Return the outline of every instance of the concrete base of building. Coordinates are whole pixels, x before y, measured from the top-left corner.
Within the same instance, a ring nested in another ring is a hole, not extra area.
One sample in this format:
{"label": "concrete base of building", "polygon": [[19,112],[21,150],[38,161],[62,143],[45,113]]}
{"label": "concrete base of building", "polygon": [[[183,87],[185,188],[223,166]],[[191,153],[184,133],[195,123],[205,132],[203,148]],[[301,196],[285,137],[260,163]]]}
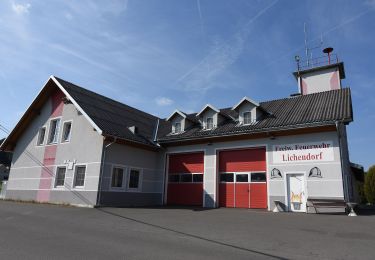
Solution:
{"label": "concrete base of building", "polygon": [[100,197],[100,202],[98,206],[124,207],[129,207],[152,206],[159,206],[163,205],[163,198],[162,193],[153,193],[131,192],[120,192],[102,191]]}
{"label": "concrete base of building", "polygon": [[86,207],[93,207],[96,203],[97,192],[95,191],[61,190],[53,190],[49,191],[49,200],[38,201],[38,190],[7,190],[6,193],[5,199],[8,200],[24,201],[42,203],[63,204],[75,206]]}

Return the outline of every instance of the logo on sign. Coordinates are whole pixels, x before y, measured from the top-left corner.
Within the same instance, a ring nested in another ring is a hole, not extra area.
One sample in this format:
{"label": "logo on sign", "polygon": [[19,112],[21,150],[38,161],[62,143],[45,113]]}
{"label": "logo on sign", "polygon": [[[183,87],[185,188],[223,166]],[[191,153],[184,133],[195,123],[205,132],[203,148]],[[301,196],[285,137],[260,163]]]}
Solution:
{"label": "logo on sign", "polygon": [[332,141],[328,141],[324,142],[302,143],[275,145],[273,147],[273,163],[287,163],[310,162],[317,162],[332,161],[334,160],[333,143]]}

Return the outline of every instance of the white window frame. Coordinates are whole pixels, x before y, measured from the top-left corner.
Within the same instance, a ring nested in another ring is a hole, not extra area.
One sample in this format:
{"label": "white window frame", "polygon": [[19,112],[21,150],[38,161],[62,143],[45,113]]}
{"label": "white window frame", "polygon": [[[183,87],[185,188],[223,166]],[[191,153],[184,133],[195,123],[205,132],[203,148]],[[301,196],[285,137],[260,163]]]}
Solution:
{"label": "white window frame", "polygon": [[[84,189],[86,184],[88,168],[88,164],[76,164],[74,167],[73,177],[72,181],[72,185],[73,189]],[[85,175],[84,182],[83,186],[76,186],[75,181],[76,183],[76,178],[77,168],[81,166],[85,166]]]}
{"label": "white window frame", "polygon": [[[205,120],[205,128],[206,130],[210,130],[214,129],[214,118],[212,117],[207,117]],[[208,126],[208,120],[211,119],[212,119],[212,126],[210,129]]]}
{"label": "white window frame", "polygon": [[[53,189],[65,189],[65,187],[67,176],[66,178],[67,170],[67,166],[65,165],[57,165],[55,169],[54,180],[53,185]],[[60,168],[65,168],[64,183],[64,185],[60,185],[58,187],[56,183],[57,181],[57,177],[58,169]]]}
{"label": "white window frame", "polygon": [[[125,190],[125,187],[127,187],[127,181],[126,183],[127,177],[126,179],[127,173],[127,167],[123,165],[117,164],[112,164],[111,169],[111,175],[109,183],[109,189],[112,190]],[[113,173],[114,168],[118,168],[123,169],[123,173],[122,186],[120,187],[112,187],[112,183]]]}
{"label": "white window frame", "polygon": [[[250,111],[245,111],[242,113],[243,121],[243,125],[249,125],[253,123],[252,116],[252,112]],[[245,114],[248,113],[250,114],[250,122],[247,122],[246,124],[245,119]]]}
{"label": "white window frame", "polygon": [[[168,174],[168,183],[177,184],[177,183],[190,184],[190,183],[197,184],[204,183],[204,173],[194,172],[195,173],[185,172],[183,173],[177,173],[173,174],[173,173]],[[191,182],[182,182],[181,180],[181,176],[184,175],[192,175],[192,179]],[[169,182],[169,176],[172,175],[178,175],[179,177],[179,181],[177,182]],[[202,182],[194,182],[194,175],[202,175],[203,177],[203,178]]]}
{"label": "white window frame", "polygon": [[[66,143],[70,143],[72,134],[73,120],[67,120],[62,122],[61,137],[60,143],[64,144]],[[69,123],[71,124],[69,139],[67,140],[63,140],[64,138],[65,124],[66,124]]]}
{"label": "white window frame", "polygon": [[[57,117],[55,118],[51,118],[49,121],[49,129],[47,139],[47,144],[45,145],[55,145],[59,143],[59,139],[61,124],[61,117]],[[53,121],[57,121],[58,119],[60,123],[59,124],[57,128],[56,127],[57,132],[56,137],[56,142],[50,142],[50,138],[52,127],[51,129],[51,125]]]}
{"label": "white window frame", "polygon": [[[141,192],[142,188],[143,176],[143,169],[141,168],[133,167],[129,167],[128,170],[127,177],[126,188],[127,186],[127,191],[132,192]],[[139,175],[138,188],[131,188],[129,187],[130,183],[130,176],[131,170],[135,170],[139,171]]]}
{"label": "white window frame", "polygon": [[[176,122],[174,125],[174,133],[177,134],[182,133],[182,126],[181,122]],[[175,130],[177,129],[176,126],[178,123],[180,127],[179,131]]]}
{"label": "white window frame", "polygon": [[[36,145],[37,147],[41,147],[45,145],[46,143],[46,136],[47,134],[47,138],[48,140],[48,135],[47,126],[43,126],[39,128],[37,136]],[[41,129],[45,129],[45,131],[43,141],[40,145],[39,143],[39,141],[40,133]]]}
{"label": "white window frame", "polygon": [[[258,171],[240,172],[236,172],[232,171],[234,172],[219,172],[219,177],[221,173],[222,174],[228,174],[230,173],[234,174],[234,178],[233,182],[224,182],[220,181],[220,183],[227,183],[231,184],[240,183],[248,183],[257,184],[257,183],[261,184],[267,183],[267,172],[265,171]],[[266,181],[262,182],[252,182],[251,179],[251,174],[253,173],[264,173],[266,177]],[[248,182],[237,182],[236,177],[237,174],[247,174],[248,176]]]}

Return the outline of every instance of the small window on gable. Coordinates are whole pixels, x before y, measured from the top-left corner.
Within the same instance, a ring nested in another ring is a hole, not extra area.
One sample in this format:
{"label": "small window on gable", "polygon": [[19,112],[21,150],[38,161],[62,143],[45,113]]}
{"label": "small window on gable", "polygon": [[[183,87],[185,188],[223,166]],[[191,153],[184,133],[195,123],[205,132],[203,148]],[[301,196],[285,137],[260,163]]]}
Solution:
{"label": "small window on gable", "polygon": [[63,142],[69,142],[70,140],[71,132],[72,122],[64,122],[63,127],[62,143]]}
{"label": "small window on gable", "polygon": [[251,112],[247,111],[249,112],[244,112],[243,115],[243,124],[250,124],[252,121],[251,116]]}
{"label": "small window on gable", "polygon": [[174,133],[181,133],[181,123],[180,122],[176,122],[174,126]]}
{"label": "small window on gable", "polygon": [[210,117],[206,119],[206,129],[213,129],[213,119],[214,118]]}
{"label": "small window on gable", "polygon": [[41,129],[40,127],[38,134],[37,145],[40,146],[44,144],[46,129],[46,127],[42,127]]}
{"label": "small window on gable", "polygon": [[58,142],[58,138],[60,123],[60,119],[55,119],[50,121],[50,127],[48,139],[48,144],[54,144]]}

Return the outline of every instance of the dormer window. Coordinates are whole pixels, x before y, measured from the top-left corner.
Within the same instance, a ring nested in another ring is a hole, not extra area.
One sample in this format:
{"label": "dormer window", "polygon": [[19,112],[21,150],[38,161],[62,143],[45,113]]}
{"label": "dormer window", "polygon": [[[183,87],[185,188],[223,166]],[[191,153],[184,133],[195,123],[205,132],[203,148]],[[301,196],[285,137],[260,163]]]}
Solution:
{"label": "dormer window", "polygon": [[212,117],[208,117],[206,120],[206,129],[208,130],[213,129],[213,118]]}
{"label": "dormer window", "polygon": [[181,123],[180,122],[176,122],[174,126],[174,133],[181,133]]}
{"label": "dormer window", "polygon": [[249,111],[245,112],[243,114],[243,124],[250,124],[252,121],[251,116],[251,112]]}

